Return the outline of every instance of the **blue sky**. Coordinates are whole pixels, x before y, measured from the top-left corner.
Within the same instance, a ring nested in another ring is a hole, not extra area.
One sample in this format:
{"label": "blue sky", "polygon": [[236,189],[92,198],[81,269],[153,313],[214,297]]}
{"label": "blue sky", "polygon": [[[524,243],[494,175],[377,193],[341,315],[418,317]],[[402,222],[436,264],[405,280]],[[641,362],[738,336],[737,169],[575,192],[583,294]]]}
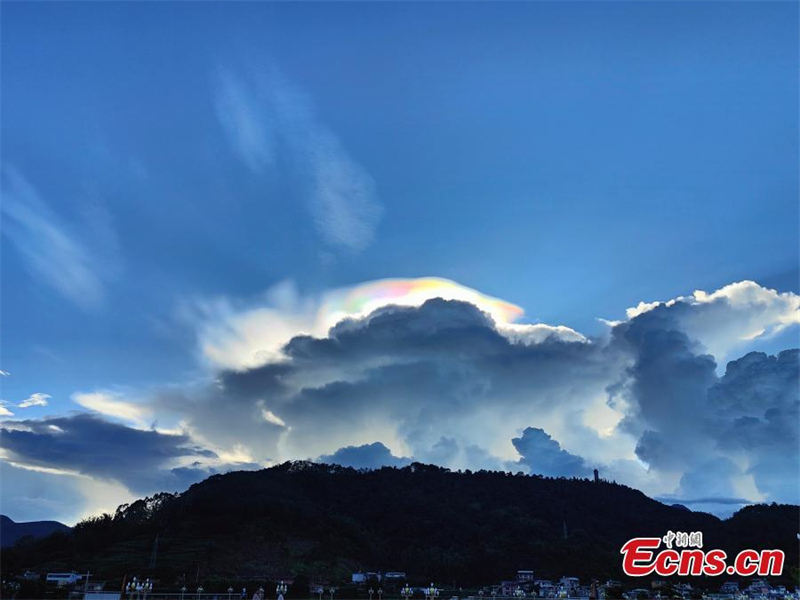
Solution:
{"label": "blue sky", "polygon": [[[754,349],[772,353],[797,346],[797,326],[773,328],[774,322],[792,322],[798,285],[798,5],[786,2],[398,3],[6,3],[2,6],[2,370],[2,397],[10,408],[37,393],[49,395],[47,405],[15,410],[14,419],[42,419],[73,414],[75,393],[112,392],[131,402],[149,403],[165,389],[194,389],[216,375],[203,344],[224,320],[264,305],[313,305],[329,291],[385,278],[441,277],[524,308],[524,323],[562,325],[590,338],[609,336],[609,327],[597,319],[625,320],[625,308],[749,280],[788,296],[788,314],[762,324],[769,335],[748,331],[749,341],[716,358],[720,377],[726,362]],[[383,441],[395,452],[415,450],[387,433]],[[357,442],[340,439],[317,456]],[[256,464],[276,457],[243,452]],[[182,420],[148,413],[175,428]]]}

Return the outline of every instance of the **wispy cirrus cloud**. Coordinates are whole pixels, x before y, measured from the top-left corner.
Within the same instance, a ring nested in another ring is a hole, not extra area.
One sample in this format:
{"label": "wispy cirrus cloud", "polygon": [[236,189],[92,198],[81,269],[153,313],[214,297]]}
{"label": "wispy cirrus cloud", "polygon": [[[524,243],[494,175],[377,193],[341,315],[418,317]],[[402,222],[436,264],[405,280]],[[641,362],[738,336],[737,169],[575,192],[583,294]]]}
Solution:
{"label": "wispy cirrus cloud", "polygon": [[258,173],[275,161],[275,137],[274,124],[262,106],[267,100],[258,97],[253,89],[247,86],[229,71],[219,71],[215,99],[217,116],[234,151],[251,171]]}
{"label": "wispy cirrus cloud", "polygon": [[106,283],[116,270],[116,249],[112,247],[115,243],[115,237],[105,218],[99,219],[97,209],[79,224],[66,222],[39,193],[37,189],[16,169],[7,167],[2,171],[2,212],[5,221],[3,231],[19,253],[33,278],[46,285],[84,309],[98,307],[104,300]]}
{"label": "wispy cirrus cloud", "polygon": [[309,97],[274,70],[264,71],[249,77],[242,77],[230,70],[220,69],[217,74],[214,93],[217,116],[233,151],[254,174],[258,175],[279,162],[288,166],[304,196],[316,230],[324,243],[332,250],[353,253],[361,251],[371,243],[383,211],[377,196],[375,181],[364,167],[347,150],[339,137],[326,125],[318,120]]}

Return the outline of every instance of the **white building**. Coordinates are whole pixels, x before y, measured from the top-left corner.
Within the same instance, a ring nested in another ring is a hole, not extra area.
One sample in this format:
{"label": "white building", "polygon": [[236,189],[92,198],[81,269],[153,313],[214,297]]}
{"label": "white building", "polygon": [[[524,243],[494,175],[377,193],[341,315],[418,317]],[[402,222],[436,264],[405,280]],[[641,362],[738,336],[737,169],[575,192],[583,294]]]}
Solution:
{"label": "white building", "polygon": [[555,597],[557,590],[555,585],[549,580],[540,579],[534,581],[534,585],[537,586],[539,591],[538,596],[542,598],[551,598]]}
{"label": "white building", "polygon": [[369,581],[375,581],[380,582],[382,578],[381,573],[375,572],[356,572],[352,574],[351,579],[351,583],[365,583]]}
{"label": "white building", "polygon": [[48,573],[46,579],[46,583],[53,583],[60,587],[68,585],[73,585],[81,580],[81,576],[73,572],[67,573]]}
{"label": "white building", "polygon": [[575,577],[561,577],[559,581],[559,585],[566,589],[570,590],[574,590],[580,586],[580,582],[579,578]]}

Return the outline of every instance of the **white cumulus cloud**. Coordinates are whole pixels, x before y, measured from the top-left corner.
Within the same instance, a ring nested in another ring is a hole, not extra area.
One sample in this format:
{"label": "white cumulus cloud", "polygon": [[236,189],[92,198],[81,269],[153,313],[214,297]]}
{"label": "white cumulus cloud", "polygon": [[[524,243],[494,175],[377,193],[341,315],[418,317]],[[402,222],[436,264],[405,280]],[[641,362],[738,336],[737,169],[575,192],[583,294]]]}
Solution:
{"label": "white cumulus cloud", "polygon": [[698,341],[721,362],[754,339],[771,337],[791,326],[800,324],[800,296],[791,292],[780,293],[773,289],[766,288],[753,281],[746,280],[727,285],[711,293],[699,290],[688,296],[680,296],[666,301],[642,302],[636,307],[627,309],[628,320],[660,307],[669,308],[682,327],[690,336]]}
{"label": "white cumulus cloud", "polygon": [[17,405],[20,408],[26,408],[38,406],[48,406],[48,401],[51,397],[50,395],[42,393],[33,393],[26,399],[21,402]]}

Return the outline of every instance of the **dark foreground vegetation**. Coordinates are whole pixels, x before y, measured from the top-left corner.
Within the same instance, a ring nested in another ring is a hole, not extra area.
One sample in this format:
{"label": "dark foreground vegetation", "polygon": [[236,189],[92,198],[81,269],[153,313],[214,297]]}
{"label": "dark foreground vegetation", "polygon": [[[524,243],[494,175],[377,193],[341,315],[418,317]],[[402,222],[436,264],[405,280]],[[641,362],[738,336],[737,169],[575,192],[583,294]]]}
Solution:
{"label": "dark foreground vegetation", "polygon": [[122,579],[124,574],[154,577],[165,584],[230,578],[274,580],[291,577],[298,581],[346,581],[355,570],[406,571],[411,582],[447,581],[466,586],[494,582],[511,576],[519,569],[533,569],[545,579],[569,574],[587,580],[622,579],[619,549],[626,540],[638,536],[661,536],[670,531],[703,531],[705,548],[721,548],[731,553],[746,548],[778,548],[786,551],[786,584],[796,579],[798,560],[798,506],[760,505],[746,507],[727,520],[659,503],[624,485],[580,479],[555,479],[495,472],[457,472],[426,465],[365,471],[296,461],[256,472],[237,472],[214,476],[179,494],[161,494],[121,506],[114,515],[103,515],[81,522],[69,533],[59,532],[37,541],[26,537],[0,554],[4,576],[28,570],[93,572],[101,579]]}

